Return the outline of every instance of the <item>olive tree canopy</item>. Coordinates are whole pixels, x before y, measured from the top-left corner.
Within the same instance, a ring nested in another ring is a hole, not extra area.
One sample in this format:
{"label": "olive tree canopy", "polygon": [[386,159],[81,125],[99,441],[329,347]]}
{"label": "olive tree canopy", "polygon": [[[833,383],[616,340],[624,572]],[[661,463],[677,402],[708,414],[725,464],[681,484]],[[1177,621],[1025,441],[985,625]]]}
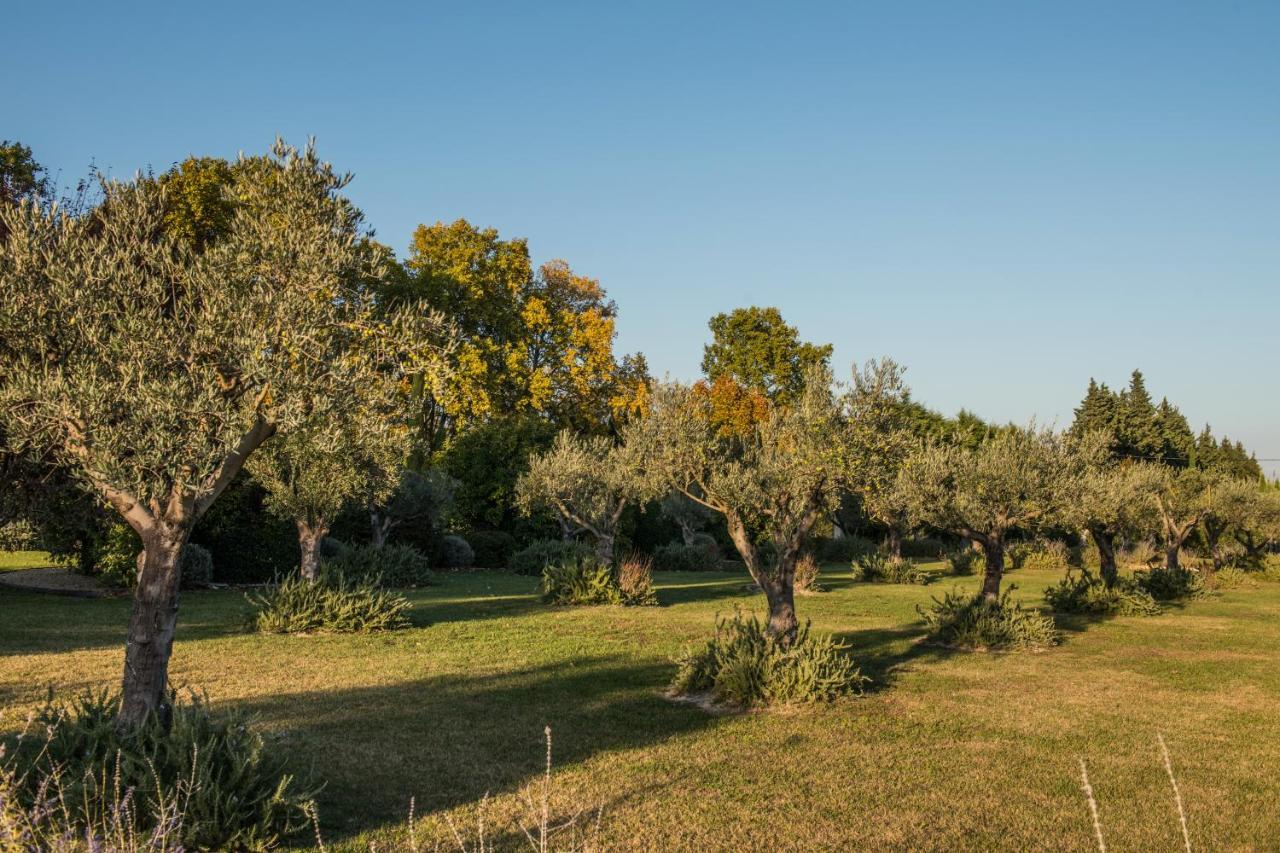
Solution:
{"label": "olive tree canopy", "polygon": [[626,459],[627,449],[604,437],[575,435],[569,431],[561,431],[551,448],[530,458],[529,468],[519,479],[516,486],[517,506],[528,515],[541,508],[551,509],[566,528],[584,531],[595,540],[598,554],[602,560],[612,563],[618,524],[626,507],[646,494],[645,483],[634,475]]}
{"label": "olive tree canopy", "polygon": [[753,580],[762,588],[769,604],[769,633],[787,644],[795,637],[798,626],[794,603],[794,567],[817,520],[835,507],[841,492],[854,482],[861,463],[877,452],[878,433],[873,429],[863,430],[859,412],[847,410],[842,399],[834,391],[830,372],[821,365],[810,370],[800,391],[790,403],[771,405],[767,414],[736,430],[726,430],[715,412],[715,399],[703,388],[672,383],[658,386],[648,415],[629,424],[623,433],[638,473],[657,495],[674,491],[724,517],[731,538]]}
{"label": "olive tree canopy", "polygon": [[1077,460],[1057,434],[1032,428],[1006,428],[975,449],[953,446],[925,446],[906,460],[899,474],[898,489],[912,518],[921,523],[968,539],[983,548],[986,566],[982,594],[992,600],[998,598],[1004,567],[1005,538],[1015,529],[1030,533],[1059,521],[1070,502],[1079,473]]}
{"label": "olive tree canopy", "polygon": [[363,284],[378,275],[364,246],[360,215],[339,193],[349,180],[314,155],[277,142],[270,155],[242,160],[229,190],[236,209],[224,236],[201,251],[164,231],[164,188],[150,179],[104,184],[102,203],[80,216],[30,203],[0,211],[9,238],[0,247],[0,419],[11,439],[57,458],[114,508],[139,534],[146,549],[127,640],[121,725],[134,724],[163,707],[177,605],[179,556],[192,528],[259,446],[277,432],[288,433],[328,406],[359,405],[369,385],[431,371],[441,319],[409,307],[391,314],[378,310]]}

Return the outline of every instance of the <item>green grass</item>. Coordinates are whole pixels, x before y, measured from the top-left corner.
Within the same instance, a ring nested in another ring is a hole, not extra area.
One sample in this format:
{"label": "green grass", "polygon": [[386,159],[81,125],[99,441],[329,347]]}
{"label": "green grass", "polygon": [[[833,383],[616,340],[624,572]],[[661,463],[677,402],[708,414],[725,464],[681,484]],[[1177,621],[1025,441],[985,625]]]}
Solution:
{"label": "green grass", "polygon": [[[1195,848],[1269,848],[1280,830],[1280,583],[1229,591],[1150,618],[1066,618],[1064,645],[1043,653],[965,654],[926,645],[915,609],[957,582],[974,589],[978,579],[944,580],[928,587],[851,583],[846,567],[833,567],[821,580],[831,591],[798,599],[801,617],[847,641],[873,683],[867,696],[812,709],[716,716],[663,698],[675,652],[710,633],[716,613],[763,605],[740,574],[658,574],[659,608],[557,608],[538,603],[535,579],[495,573],[442,575],[440,586],[411,591],[413,629],[381,636],[259,636],[241,632],[249,606],[235,591],[184,593],[172,671],[174,682],[204,688],[215,705],[249,708],[287,744],[294,767],[328,782],[319,804],[327,842],[338,849],[392,848],[402,841],[411,796],[424,833],[452,848],[442,817],[469,825],[485,792],[500,848],[525,843],[510,832],[509,817],[531,814],[518,794],[540,778],[543,725],[554,727],[554,813],[603,803],[600,841],[608,849],[724,849],[737,848],[1096,849],[1087,807],[1079,789],[1079,758],[1087,760],[1108,844],[1115,849],[1180,849],[1178,819],[1156,741],[1161,731],[1170,746]],[[118,682],[129,602],[122,600],[82,600],[0,592],[0,729],[14,729],[48,689],[75,690]],[[1035,605],[1057,573],[1012,572],[1023,600]]]}
{"label": "green grass", "polygon": [[35,568],[43,568],[61,565],[47,553],[40,551],[6,551],[0,550],[0,573]]}

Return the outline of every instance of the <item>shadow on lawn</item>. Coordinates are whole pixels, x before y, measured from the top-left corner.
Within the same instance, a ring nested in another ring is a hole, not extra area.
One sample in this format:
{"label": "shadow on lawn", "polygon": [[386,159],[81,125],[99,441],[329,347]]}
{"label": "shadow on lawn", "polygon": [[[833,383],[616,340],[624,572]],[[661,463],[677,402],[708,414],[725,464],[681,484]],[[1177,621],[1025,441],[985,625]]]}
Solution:
{"label": "shadow on lawn", "polygon": [[927,631],[924,622],[916,621],[911,623],[879,628],[872,628],[834,634],[833,638],[850,646],[849,653],[864,675],[873,680],[865,686],[866,692],[878,692],[889,689],[902,674],[912,670],[914,663],[941,659],[966,652],[926,642]]}
{"label": "shadow on lawn", "polygon": [[[320,798],[321,824],[331,841],[406,821],[411,796],[420,814],[477,802],[488,792],[495,795],[516,790],[540,775],[545,757],[543,727],[552,726],[555,767],[562,770],[599,754],[644,746],[717,724],[717,719],[695,708],[669,702],[659,694],[672,674],[669,663],[632,664],[619,657],[567,661],[514,672],[429,678],[392,685],[275,695],[240,705],[273,729],[282,730],[296,769],[312,768],[316,778],[327,784]],[[587,795],[605,801],[628,792],[598,791]]]}

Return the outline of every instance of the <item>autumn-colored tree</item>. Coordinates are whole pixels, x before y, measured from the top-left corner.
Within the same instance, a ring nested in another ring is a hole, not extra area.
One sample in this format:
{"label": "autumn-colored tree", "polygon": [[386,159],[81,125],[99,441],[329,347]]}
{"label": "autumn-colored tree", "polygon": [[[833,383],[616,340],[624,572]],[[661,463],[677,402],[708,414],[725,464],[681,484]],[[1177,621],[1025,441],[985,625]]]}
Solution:
{"label": "autumn-colored tree", "polygon": [[998,600],[1004,565],[1006,541],[1011,531],[1034,532],[1060,520],[1070,503],[1079,467],[1058,435],[1030,428],[1003,430],[975,449],[944,445],[924,447],[907,458],[899,473],[897,488],[912,518],[919,523],[963,537],[980,546],[986,558],[982,594],[990,601]]}
{"label": "autumn-colored tree", "polygon": [[415,230],[403,278],[387,287],[384,297],[390,304],[404,298],[421,298],[453,319],[461,338],[452,359],[452,377],[437,391],[416,387],[420,466],[465,425],[533,413],[550,419],[556,426],[599,432],[605,424],[643,409],[649,378],[642,356],[614,357],[616,307],[596,280],[575,274],[564,261],[551,261],[535,271],[524,239],[503,240],[495,229],[478,229],[463,219],[450,224],[424,225]]}
{"label": "autumn-colored tree", "polygon": [[795,327],[786,324],[777,308],[752,306],[716,315],[708,322],[714,339],[705,347],[701,370],[711,383],[725,376],[743,388],[758,392],[773,402],[787,403],[801,392],[807,377],[815,366],[828,366],[832,350],[831,345],[817,345],[801,341]]}
{"label": "autumn-colored tree", "polygon": [[203,252],[165,233],[165,188],[150,180],[104,184],[102,204],[78,217],[29,203],[0,211],[10,237],[0,248],[0,346],[8,360],[0,380],[0,421],[15,440],[52,454],[113,507],[140,536],[145,550],[127,638],[120,724],[128,727],[165,708],[168,665],[176,622],[180,555],[194,525],[265,441],[303,426],[314,412],[360,403],[370,383],[418,372],[434,353],[423,342],[441,323],[423,311],[379,312],[370,294],[354,283],[368,280],[359,213],[339,194],[347,181],[310,150],[298,151],[278,142],[270,156],[241,160],[235,171],[236,212],[226,234]]}

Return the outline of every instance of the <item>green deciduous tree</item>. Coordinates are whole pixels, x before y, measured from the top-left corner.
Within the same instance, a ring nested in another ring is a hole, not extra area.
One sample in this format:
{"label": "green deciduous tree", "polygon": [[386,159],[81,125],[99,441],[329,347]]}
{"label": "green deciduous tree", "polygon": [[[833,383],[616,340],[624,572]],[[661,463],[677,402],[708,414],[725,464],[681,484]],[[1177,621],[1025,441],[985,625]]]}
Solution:
{"label": "green deciduous tree", "polygon": [[706,377],[713,382],[723,377],[731,379],[741,387],[761,393],[773,402],[787,403],[803,390],[806,379],[814,367],[828,365],[832,349],[831,345],[817,345],[800,341],[796,328],[786,324],[777,308],[753,306],[714,316],[708,323],[714,340],[705,347],[702,368]]}
{"label": "green deciduous tree", "polygon": [[1060,437],[1050,432],[1031,429],[1005,429],[975,449],[944,445],[926,447],[909,456],[899,474],[898,489],[913,520],[968,539],[983,549],[986,565],[982,594],[990,601],[998,600],[1004,569],[1006,538],[1013,531],[1034,532],[1060,520],[1068,503],[1078,475],[1077,465]]}
{"label": "green deciduous tree", "polygon": [[8,361],[0,380],[0,418],[6,431],[20,441],[53,454],[117,511],[141,537],[145,552],[127,638],[120,725],[137,725],[152,712],[163,711],[178,601],[179,557],[193,527],[254,452],[276,432],[291,433],[319,409],[359,403],[369,382],[417,372],[435,354],[421,343],[440,321],[416,311],[382,314],[357,283],[369,279],[359,213],[339,194],[347,180],[308,150],[298,152],[279,143],[270,156],[242,160],[235,171],[236,212],[226,234],[203,252],[165,233],[165,190],[152,180],[104,184],[102,203],[79,217],[29,204],[0,212],[10,236],[0,248],[0,345]]}

